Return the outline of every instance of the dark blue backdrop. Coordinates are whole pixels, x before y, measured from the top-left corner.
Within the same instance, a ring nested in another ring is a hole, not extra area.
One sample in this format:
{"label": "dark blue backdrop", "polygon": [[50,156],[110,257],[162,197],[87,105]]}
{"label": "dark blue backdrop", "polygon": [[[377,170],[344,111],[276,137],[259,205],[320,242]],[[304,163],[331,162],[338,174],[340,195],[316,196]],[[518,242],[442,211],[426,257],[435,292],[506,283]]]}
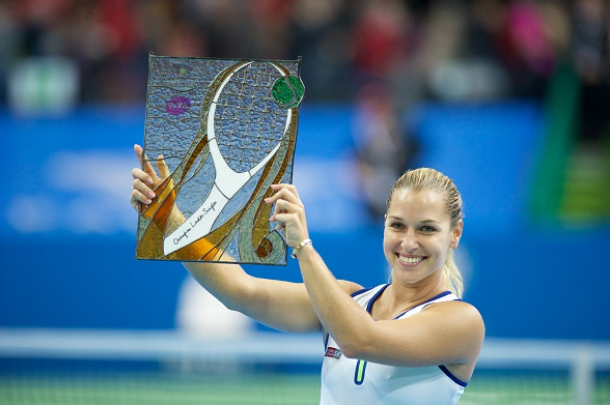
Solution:
{"label": "dark blue backdrop", "polygon": [[[179,264],[134,260],[135,216],[128,204],[131,167],[136,164],[130,148],[143,140],[143,107],[129,108],[92,108],[79,110],[70,116],[52,119],[24,119],[0,112],[1,139],[7,152],[3,157],[5,187],[0,198],[0,326],[82,328],[173,329],[178,290],[186,274]],[[418,163],[440,169],[455,179],[466,203],[466,228],[460,253],[468,284],[465,299],[477,305],[486,320],[488,335],[502,337],[589,339],[610,339],[609,296],[605,292],[610,268],[606,256],[610,243],[610,230],[602,228],[574,230],[539,228],[529,222],[526,209],[532,173],[544,133],[544,121],[539,107],[535,103],[518,102],[483,106],[449,106],[427,105],[411,112],[407,121],[419,135],[423,150]],[[369,285],[384,282],[386,269],[381,250],[381,228],[367,219],[354,185],[352,134],[353,110],[348,106],[304,106],[302,112],[295,168],[295,182],[302,188],[315,244],[336,276]],[[248,272],[261,276],[298,281],[296,262],[285,267],[248,266]]]}

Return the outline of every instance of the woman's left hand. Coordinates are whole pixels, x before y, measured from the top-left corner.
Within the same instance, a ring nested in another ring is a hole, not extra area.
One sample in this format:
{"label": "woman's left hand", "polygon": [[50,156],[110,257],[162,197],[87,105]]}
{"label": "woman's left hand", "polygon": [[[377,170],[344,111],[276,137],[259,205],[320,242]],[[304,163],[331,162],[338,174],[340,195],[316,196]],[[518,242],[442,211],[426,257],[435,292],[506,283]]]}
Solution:
{"label": "woman's left hand", "polygon": [[275,203],[275,210],[270,220],[277,222],[276,229],[284,229],[286,241],[289,246],[293,248],[297,247],[305,240],[309,238],[308,233],[304,206],[300,199],[296,186],[289,184],[275,184],[270,186],[276,193],[265,200],[266,203],[271,204]]}

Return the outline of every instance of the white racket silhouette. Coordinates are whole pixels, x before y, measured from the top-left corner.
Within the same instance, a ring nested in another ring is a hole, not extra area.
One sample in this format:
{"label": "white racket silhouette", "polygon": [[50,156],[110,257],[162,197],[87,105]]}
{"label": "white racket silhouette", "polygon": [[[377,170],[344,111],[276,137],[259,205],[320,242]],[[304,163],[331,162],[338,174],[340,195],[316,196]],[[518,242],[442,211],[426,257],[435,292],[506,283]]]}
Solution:
{"label": "white racket silhouette", "polygon": [[[291,110],[276,106],[279,111],[273,112],[249,108],[236,113],[249,115],[248,120],[248,125],[259,125],[264,130],[269,121],[264,115],[282,114],[283,130],[274,134],[273,128],[269,128],[269,137],[264,139],[265,143],[273,143],[273,148],[250,169],[243,171],[237,171],[231,167],[221,150],[216,128],[217,113],[227,114],[226,108],[231,105],[219,105],[219,100],[225,89],[242,69],[253,69],[251,76],[249,70],[244,71],[244,78],[238,83],[246,85],[236,94],[232,93],[233,89],[228,90],[229,97],[233,96],[231,104],[240,104],[238,99],[249,98],[254,100],[257,96],[256,92],[264,91],[270,102],[273,102],[270,89],[274,81],[260,74],[259,69],[252,67],[253,61],[242,65],[228,75],[221,83],[214,94],[209,110],[206,123],[209,151],[215,170],[215,180],[210,193],[201,205],[180,226],[164,237],[164,254],[168,255],[207,235],[213,230],[216,221],[231,198],[235,196],[241,188],[267,164],[279,150],[281,141],[291,125]],[[242,152],[243,145],[223,145],[225,153],[238,150]],[[279,73],[278,77],[287,76],[287,72],[272,62],[263,62],[272,66]],[[225,124],[221,123],[218,135],[222,137]],[[270,108],[271,104],[263,108]],[[225,131],[230,132],[231,128]]]}

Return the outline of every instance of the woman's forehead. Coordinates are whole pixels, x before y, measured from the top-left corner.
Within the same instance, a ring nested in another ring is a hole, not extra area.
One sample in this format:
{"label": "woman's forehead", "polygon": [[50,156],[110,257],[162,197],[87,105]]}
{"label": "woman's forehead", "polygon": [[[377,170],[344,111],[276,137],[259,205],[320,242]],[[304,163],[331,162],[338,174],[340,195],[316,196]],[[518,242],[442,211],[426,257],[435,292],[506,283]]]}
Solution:
{"label": "woman's forehead", "polygon": [[409,188],[405,188],[401,189],[398,189],[393,193],[391,202],[397,201],[402,202],[419,202],[428,204],[433,203],[438,203],[442,204],[444,199],[443,194],[433,189],[413,190]]}
{"label": "woman's forehead", "polygon": [[446,213],[443,195],[437,191],[431,190],[422,190],[414,191],[410,189],[398,189],[393,194],[388,209],[388,214],[399,213],[406,210],[405,214],[412,211],[417,213],[430,215],[431,214],[441,215]]}

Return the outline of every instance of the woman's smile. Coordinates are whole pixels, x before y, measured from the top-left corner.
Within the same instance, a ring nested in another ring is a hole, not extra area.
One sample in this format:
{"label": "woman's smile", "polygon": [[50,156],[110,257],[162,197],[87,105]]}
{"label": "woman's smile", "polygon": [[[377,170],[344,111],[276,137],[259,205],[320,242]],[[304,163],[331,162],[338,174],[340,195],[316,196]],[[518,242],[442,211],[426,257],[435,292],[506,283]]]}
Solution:
{"label": "woman's smile", "polygon": [[397,257],[400,264],[407,267],[415,267],[419,264],[424,260],[427,258],[425,256],[407,255],[396,254]]}

